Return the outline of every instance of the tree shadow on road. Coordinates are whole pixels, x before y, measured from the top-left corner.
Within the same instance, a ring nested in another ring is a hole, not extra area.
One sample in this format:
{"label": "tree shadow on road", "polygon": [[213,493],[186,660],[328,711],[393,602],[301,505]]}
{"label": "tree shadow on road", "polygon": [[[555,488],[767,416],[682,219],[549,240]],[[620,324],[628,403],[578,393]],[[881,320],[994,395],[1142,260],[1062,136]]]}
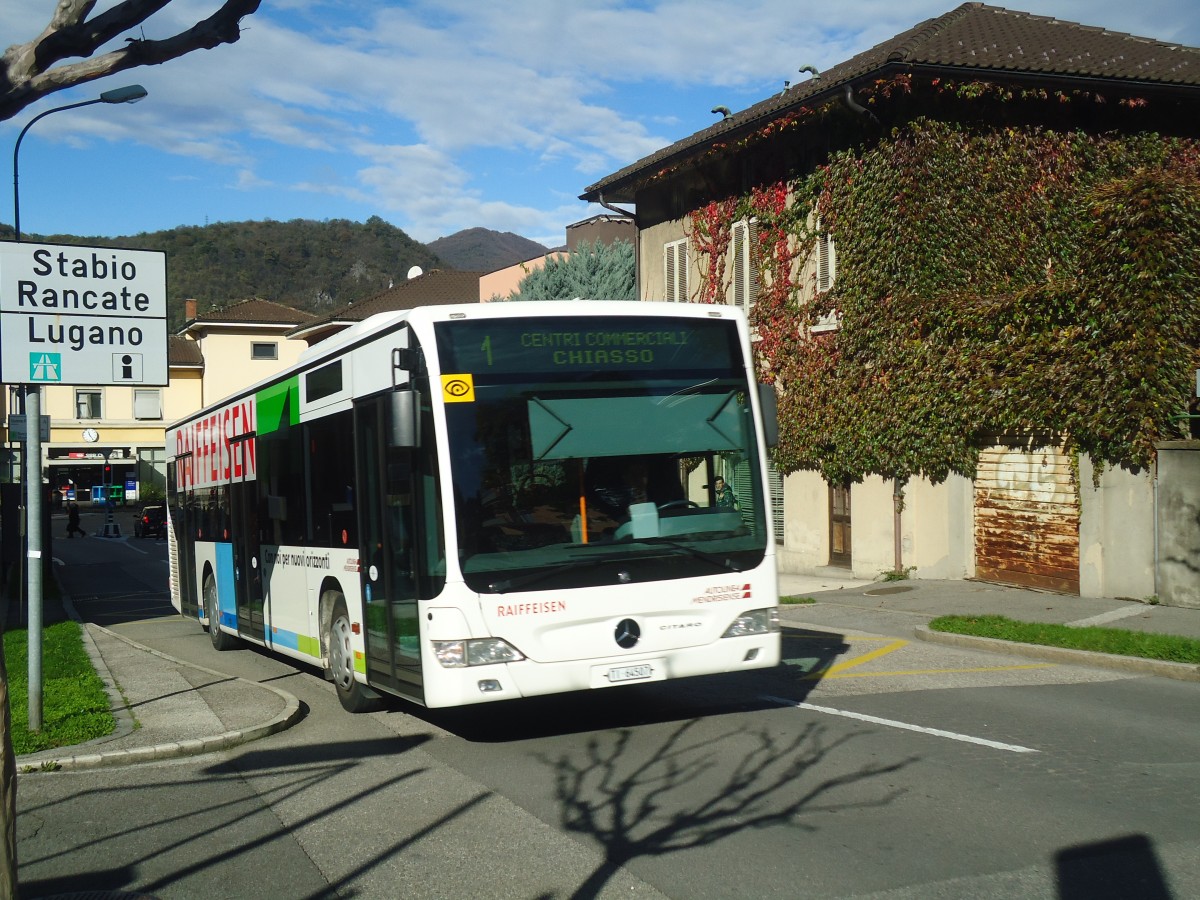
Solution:
{"label": "tree shadow on road", "polygon": [[599,843],[605,859],[572,896],[577,900],[595,899],[618,870],[637,858],[656,857],[706,847],[744,831],[782,826],[815,830],[814,816],[847,809],[882,807],[903,794],[902,789],[885,785],[863,792],[862,783],[899,771],[915,760],[908,758],[889,763],[870,763],[839,772],[838,754],[864,733],[852,732],[830,737],[824,727],[813,722],[791,737],[781,737],[773,726],[727,731],[714,740],[693,720],[674,725],[647,755],[629,728],[591,737],[582,756],[570,753],[542,761],[552,770],[563,828]]}
{"label": "tree shadow on road", "polygon": [[[396,757],[421,746],[429,736],[251,750],[199,770],[200,781],[189,771],[181,775],[167,769],[141,768],[141,777],[130,778],[135,769],[115,770],[100,780],[100,785],[68,793],[48,783],[49,793],[34,789],[34,782],[21,782],[25,798],[20,810],[22,893],[29,897],[74,893],[99,896],[98,891],[199,892],[219,872],[224,883],[241,873],[275,871],[278,855],[290,853],[293,833],[319,825],[335,814],[352,815],[357,802],[390,790],[401,796],[406,785],[427,771],[418,763],[383,780],[362,784],[354,771],[366,757]],[[452,808],[422,829],[365,859],[338,880],[344,885],[485,800],[489,794],[482,792]],[[324,793],[338,798],[311,810],[302,800],[305,796],[335,782],[350,789]],[[303,811],[286,823],[275,814],[275,805],[299,802]],[[271,779],[248,792],[244,781],[255,773],[270,773]],[[321,880],[313,896],[338,895],[337,889]],[[105,867],[88,866],[88,860],[104,859]]]}

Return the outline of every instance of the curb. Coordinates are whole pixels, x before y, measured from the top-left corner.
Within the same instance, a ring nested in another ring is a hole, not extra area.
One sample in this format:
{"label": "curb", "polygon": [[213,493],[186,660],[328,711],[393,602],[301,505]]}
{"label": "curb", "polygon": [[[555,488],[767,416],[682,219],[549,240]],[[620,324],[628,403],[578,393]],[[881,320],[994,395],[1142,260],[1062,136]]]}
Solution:
{"label": "curb", "polygon": [[1200,682],[1200,665],[1165,661],[1024,643],[931,630],[925,626],[918,626],[914,632],[917,638],[927,642],[1027,657],[1065,664],[1113,669],[1130,673],[1168,678],[1181,681]]}
{"label": "curb", "polygon": [[[156,656],[177,666],[191,668],[224,681],[235,681],[274,693],[284,701],[284,710],[269,721],[253,727],[230,731],[208,737],[169,742],[144,747],[58,757],[55,750],[47,750],[15,758],[19,775],[23,768],[34,767],[39,770],[90,769],[164,760],[204,754],[230,748],[286,730],[303,718],[303,711],[297,697],[275,686],[259,683],[179,660],[94,623],[88,623],[84,629],[90,653],[95,648],[88,631],[94,628],[143,652]],[[129,733],[121,730],[132,722],[123,698],[118,695],[112,712],[118,723],[118,730],[113,734],[89,743],[99,743]],[[117,684],[104,664],[104,673],[100,676],[107,686]]]}

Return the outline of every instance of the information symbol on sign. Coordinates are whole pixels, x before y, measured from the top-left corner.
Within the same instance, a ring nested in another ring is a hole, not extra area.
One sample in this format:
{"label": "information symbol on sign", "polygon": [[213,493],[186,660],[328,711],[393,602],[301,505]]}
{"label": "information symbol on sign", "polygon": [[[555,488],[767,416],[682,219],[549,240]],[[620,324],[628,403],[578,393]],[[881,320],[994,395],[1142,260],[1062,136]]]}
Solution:
{"label": "information symbol on sign", "polygon": [[139,353],[117,353],[112,356],[113,366],[112,378],[114,382],[141,382],[143,378],[143,355]]}
{"label": "information symbol on sign", "polygon": [[60,382],[62,377],[61,366],[61,354],[55,353],[36,352],[30,354],[30,382]]}

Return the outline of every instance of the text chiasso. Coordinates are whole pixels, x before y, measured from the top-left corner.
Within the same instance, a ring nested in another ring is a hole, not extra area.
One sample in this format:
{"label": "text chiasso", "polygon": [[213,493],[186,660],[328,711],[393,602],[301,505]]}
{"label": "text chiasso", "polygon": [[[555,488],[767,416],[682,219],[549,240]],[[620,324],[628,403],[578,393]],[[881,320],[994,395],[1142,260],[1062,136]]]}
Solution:
{"label": "text chiasso", "polygon": [[168,440],[177,459],[176,479],[180,490],[209,487],[235,480],[252,479],[256,478],[255,445],[255,424],[256,412],[253,398],[248,398],[228,405],[202,418],[185,423],[169,433]]}

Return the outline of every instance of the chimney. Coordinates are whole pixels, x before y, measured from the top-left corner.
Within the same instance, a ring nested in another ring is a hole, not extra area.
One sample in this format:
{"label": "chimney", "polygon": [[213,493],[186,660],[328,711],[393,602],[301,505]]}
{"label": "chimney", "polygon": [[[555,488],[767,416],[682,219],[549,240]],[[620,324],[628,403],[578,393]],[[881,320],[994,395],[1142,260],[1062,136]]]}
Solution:
{"label": "chimney", "polygon": [[196,319],[197,313],[197,301],[194,299],[187,299],[185,302],[185,322],[190,322]]}

